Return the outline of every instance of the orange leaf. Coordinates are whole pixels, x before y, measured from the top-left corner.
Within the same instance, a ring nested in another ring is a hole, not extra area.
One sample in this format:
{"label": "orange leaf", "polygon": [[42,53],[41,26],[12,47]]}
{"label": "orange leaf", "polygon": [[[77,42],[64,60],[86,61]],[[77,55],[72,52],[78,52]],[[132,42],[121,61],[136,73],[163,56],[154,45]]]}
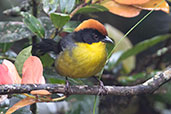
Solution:
{"label": "orange leaf", "polygon": [[8,69],[8,71],[12,79],[13,83],[11,84],[20,84],[21,82],[21,78],[18,73],[16,69],[16,68],[13,63],[7,60],[4,60],[2,64],[6,65]]}
{"label": "orange leaf", "polygon": [[[167,13],[169,13],[169,6],[167,2],[162,0],[150,0],[150,1],[144,4],[141,4],[141,5],[134,5],[136,7],[141,9],[145,9],[145,10],[152,10],[153,8],[154,10],[161,10]],[[159,7],[155,8],[159,4],[161,5]],[[163,1],[163,3],[162,4],[160,4]],[[154,8],[155,8],[155,9]]]}
{"label": "orange leaf", "polygon": [[47,95],[51,95],[51,93],[49,91],[45,90],[36,90],[29,92],[33,95],[43,95],[41,96]]}
{"label": "orange leaf", "polygon": [[10,114],[23,107],[29,105],[33,104],[37,102],[36,99],[33,99],[29,97],[27,97],[23,99],[14,105],[9,109],[8,110],[6,113],[6,114]]}
{"label": "orange leaf", "polygon": [[143,4],[149,2],[151,0],[114,0],[117,2],[121,4],[131,5],[136,4]]}
{"label": "orange leaf", "polygon": [[112,1],[102,2],[101,5],[102,5],[107,8],[108,8],[111,13],[125,17],[134,17],[138,15],[139,15],[139,14],[141,10],[142,9],[136,8],[134,7],[129,5],[125,5],[119,4],[114,1],[110,0]]}
{"label": "orange leaf", "polygon": [[22,84],[44,84],[45,82],[43,75],[43,67],[41,62],[39,58],[35,56],[30,56],[25,62],[23,66],[22,73],[23,73],[22,80]]}

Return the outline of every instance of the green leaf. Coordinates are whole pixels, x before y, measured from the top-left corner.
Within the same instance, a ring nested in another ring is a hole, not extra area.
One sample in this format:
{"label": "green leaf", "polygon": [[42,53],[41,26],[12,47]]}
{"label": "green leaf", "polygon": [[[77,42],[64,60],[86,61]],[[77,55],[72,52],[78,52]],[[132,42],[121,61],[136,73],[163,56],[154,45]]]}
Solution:
{"label": "green leaf", "polygon": [[40,58],[43,65],[43,67],[48,67],[52,66],[53,62],[54,64],[54,59],[48,54],[46,54],[40,57]]}
{"label": "green leaf", "polygon": [[48,78],[48,81],[53,84],[56,84],[54,83],[59,84],[65,84],[65,80],[64,79],[54,78]]}
{"label": "green leaf", "polygon": [[70,13],[74,7],[75,5],[75,0],[60,0],[60,8],[63,13]]}
{"label": "green leaf", "polygon": [[47,38],[51,38],[51,36],[55,33],[56,29],[51,20],[49,19],[51,18],[45,17],[41,17],[39,18],[43,24],[46,31],[46,36]]}
{"label": "green leaf", "polygon": [[30,46],[28,47],[23,49],[18,55],[15,62],[15,65],[19,74],[22,74],[22,71],[23,65],[27,58],[33,54],[31,54],[32,46]]}
{"label": "green leaf", "polygon": [[59,6],[59,0],[42,0],[43,6],[44,13],[45,11],[47,14],[54,13],[57,9]]}
{"label": "green leaf", "polygon": [[73,32],[76,27],[81,23],[77,21],[70,21],[64,25],[63,30],[65,32]]}
{"label": "green leaf", "polygon": [[7,22],[0,22],[0,42],[3,43],[18,41],[19,40],[30,37],[30,36],[34,36],[33,35],[24,24],[23,22],[11,21]]}
{"label": "green leaf", "polygon": [[108,9],[100,5],[94,4],[92,5],[86,6],[78,10],[77,13],[87,13],[100,12],[108,11]]}
{"label": "green leaf", "polygon": [[52,22],[56,28],[61,28],[70,20],[70,16],[66,14],[58,13],[51,13],[50,16]]}
{"label": "green leaf", "polygon": [[160,43],[160,42],[165,40],[169,38],[171,38],[171,35],[169,34],[165,35],[163,35],[157,36],[147,40],[141,42],[137,44],[132,48],[124,52],[120,57],[116,63],[117,64],[121,61],[122,61],[129,57],[137,54],[145,50],[146,49],[147,49],[153,46],[158,43]]}
{"label": "green leaf", "polygon": [[39,21],[41,20],[39,20],[32,15],[28,13],[24,12],[26,13],[22,12],[21,14],[24,18],[23,19],[24,24],[36,35],[41,38],[44,38],[45,34],[45,31],[43,26],[41,22]]}
{"label": "green leaf", "polygon": [[58,72],[56,72],[54,67],[46,67],[42,70],[44,70],[43,74],[44,76],[47,80],[46,79],[47,83],[52,83],[65,84],[65,77],[64,76],[60,76],[60,75],[56,73]]}

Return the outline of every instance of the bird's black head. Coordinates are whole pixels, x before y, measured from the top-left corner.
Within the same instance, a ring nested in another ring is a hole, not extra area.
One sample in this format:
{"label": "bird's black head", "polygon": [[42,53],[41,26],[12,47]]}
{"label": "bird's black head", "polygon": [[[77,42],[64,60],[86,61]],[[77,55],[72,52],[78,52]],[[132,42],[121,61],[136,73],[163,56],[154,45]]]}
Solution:
{"label": "bird's black head", "polygon": [[77,42],[82,42],[90,44],[101,41],[104,42],[109,43],[113,43],[113,41],[109,38],[106,36],[102,34],[98,31],[94,29],[84,29],[82,30],[81,30],[77,32],[75,32],[75,35],[74,40]]}

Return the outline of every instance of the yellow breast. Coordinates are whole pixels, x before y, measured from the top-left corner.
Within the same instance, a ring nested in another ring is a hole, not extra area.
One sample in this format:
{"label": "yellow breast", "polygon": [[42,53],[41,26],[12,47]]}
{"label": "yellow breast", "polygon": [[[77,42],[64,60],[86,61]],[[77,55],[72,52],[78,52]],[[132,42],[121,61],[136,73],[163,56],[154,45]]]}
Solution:
{"label": "yellow breast", "polygon": [[101,71],[101,70],[104,66],[107,58],[106,48],[105,43],[101,42],[97,42],[99,43],[88,44],[84,43],[76,43],[76,46],[71,49],[66,49],[65,51],[61,52],[57,58],[55,63],[57,72],[61,75],[64,76],[75,78],[84,78],[92,76],[96,74]]}

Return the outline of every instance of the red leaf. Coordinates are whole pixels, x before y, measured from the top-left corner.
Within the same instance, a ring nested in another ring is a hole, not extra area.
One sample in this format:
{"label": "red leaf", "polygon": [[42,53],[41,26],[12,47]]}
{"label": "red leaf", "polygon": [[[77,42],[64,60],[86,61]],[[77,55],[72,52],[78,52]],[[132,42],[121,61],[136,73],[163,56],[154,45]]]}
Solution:
{"label": "red leaf", "polygon": [[0,64],[0,84],[13,84],[13,81],[11,75],[9,73],[8,67],[6,65],[2,64]]}

